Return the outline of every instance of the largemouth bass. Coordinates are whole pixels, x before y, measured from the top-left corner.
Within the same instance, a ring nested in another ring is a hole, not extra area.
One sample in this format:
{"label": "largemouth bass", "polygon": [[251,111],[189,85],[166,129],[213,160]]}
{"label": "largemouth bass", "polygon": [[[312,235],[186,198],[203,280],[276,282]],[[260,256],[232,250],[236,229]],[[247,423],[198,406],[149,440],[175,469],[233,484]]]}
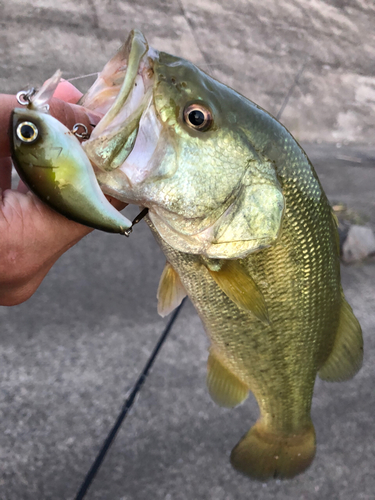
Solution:
{"label": "largemouth bass", "polygon": [[315,434],[310,415],[312,395],[317,373],[324,380],[339,381],[351,378],[360,368],[362,361],[362,341],[361,328],[344,296],[340,282],[339,252],[336,222],[319,180],[305,153],[287,130],[267,112],[185,60],[150,48],[141,32],[133,31],[125,45],[107,65],[92,88],[82,100],[82,105],[107,112],[83,148],[95,167],[103,191],[126,202],[149,208],[148,223],[168,260],[158,290],[160,314],[167,314],[179,303],[185,294],[189,296],[202,320],[210,341],[207,382],[210,395],[219,405],[233,407],[243,402],[252,390],[260,409],[259,419],[232,451],[231,462],[238,471],[260,480],[277,477],[290,478],[306,469],[315,455]]}
{"label": "largemouth bass", "polygon": [[[324,380],[339,381],[351,378],[361,366],[363,346],[360,326],[344,296],[340,282],[339,250],[336,221],[318,178],[305,153],[287,130],[267,112],[226,86],[218,82],[187,61],[149,48],[142,34],[134,31],[125,46],[112,61],[112,67],[127,68],[118,96],[84,148],[88,156],[101,172],[97,176],[104,191],[126,202],[139,204],[149,209],[149,225],[168,260],[158,290],[159,310],[162,314],[170,312],[187,292],[201,318],[211,342],[207,381],[210,394],[219,405],[231,407],[241,403],[252,390],[259,405],[260,418],[232,451],[231,462],[236,469],[256,479],[293,477],[307,468],[315,456],[315,434],[310,415],[312,395],[317,373]],[[97,89],[108,75],[108,66],[82,102],[88,107],[106,103],[105,92]]]}

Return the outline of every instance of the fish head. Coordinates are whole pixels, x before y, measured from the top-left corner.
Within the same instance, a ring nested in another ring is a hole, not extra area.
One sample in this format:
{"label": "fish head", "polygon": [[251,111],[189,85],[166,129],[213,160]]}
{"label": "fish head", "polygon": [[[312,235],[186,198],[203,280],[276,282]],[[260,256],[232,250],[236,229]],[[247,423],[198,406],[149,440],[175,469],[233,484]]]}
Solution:
{"label": "fish head", "polygon": [[[123,66],[127,68],[118,96],[94,131],[90,139],[83,144],[84,150],[97,169],[97,176],[103,191],[129,203],[134,203],[149,208],[149,217],[162,238],[175,249],[212,258],[237,258],[270,245],[276,240],[279,234],[284,207],[284,199],[273,162],[267,159],[256,149],[249,133],[251,114],[249,101],[184,59],[150,49],[140,32],[132,32],[127,43],[128,62],[123,61]],[[83,103],[90,107],[90,102],[84,98]],[[98,102],[100,97],[91,95]]]}

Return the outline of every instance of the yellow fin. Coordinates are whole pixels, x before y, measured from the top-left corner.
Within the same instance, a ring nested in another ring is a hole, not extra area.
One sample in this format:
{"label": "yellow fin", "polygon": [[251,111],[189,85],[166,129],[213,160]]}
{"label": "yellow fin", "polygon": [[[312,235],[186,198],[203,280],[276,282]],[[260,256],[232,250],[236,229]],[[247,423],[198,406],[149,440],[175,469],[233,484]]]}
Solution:
{"label": "yellow fin", "polygon": [[341,381],[348,380],[356,374],[362,366],[363,354],[363,341],[361,327],[350,306],[343,296],[340,313],[339,324],[333,347],[331,353],[323,366],[318,373],[320,378],[327,381]]}
{"label": "yellow fin", "polygon": [[157,308],[159,315],[163,317],[167,315],[179,306],[186,294],[186,292],[177,273],[171,265],[167,262],[161,276],[157,293],[158,304]]}
{"label": "yellow fin", "polygon": [[257,285],[251,277],[245,270],[237,260],[225,260],[218,272],[207,268],[211,276],[226,295],[240,308],[251,312],[259,319],[269,324],[269,319],[267,307],[262,293]]}
{"label": "yellow fin", "polygon": [[338,229],[339,227],[339,222],[337,217],[333,210],[334,209],[331,209],[331,213],[334,224],[335,230],[335,235],[336,247],[338,255],[340,254],[340,241]]}
{"label": "yellow fin", "polygon": [[207,385],[209,393],[214,402],[220,406],[231,408],[239,404],[247,398],[250,389],[244,384],[222,364],[212,352],[209,355],[208,360]]}
{"label": "yellow fin", "polygon": [[239,471],[255,479],[263,481],[268,479],[277,478],[284,479],[293,477],[303,472],[311,463],[315,455],[315,432],[312,423],[306,426],[300,432],[289,435],[278,434],[267,428],[260,419],[250,430],[236,446],[232,451],[231,456],[231,462],[233,467]]}

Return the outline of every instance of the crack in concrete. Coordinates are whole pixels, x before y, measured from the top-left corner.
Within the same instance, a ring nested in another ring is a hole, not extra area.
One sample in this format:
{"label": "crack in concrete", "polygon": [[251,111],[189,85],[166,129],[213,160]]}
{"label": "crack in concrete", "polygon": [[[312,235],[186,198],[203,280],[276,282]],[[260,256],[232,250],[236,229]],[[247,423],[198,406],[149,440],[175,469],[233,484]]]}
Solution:
{"label": "crack in concrete", "polygon": [[[187,14],[187,12],[183,4],[182,0],[177,0],[177,2],[180,7],[183,16],[187,24],[188,28],[191,33],[193,39],[205,63],[207,67],[213,66],[212,62],[210,63],[209,63],[205,53],[204,53],[194,34],[194,27],[192,23]],[[212,73],[215,73],[214,69]]]}

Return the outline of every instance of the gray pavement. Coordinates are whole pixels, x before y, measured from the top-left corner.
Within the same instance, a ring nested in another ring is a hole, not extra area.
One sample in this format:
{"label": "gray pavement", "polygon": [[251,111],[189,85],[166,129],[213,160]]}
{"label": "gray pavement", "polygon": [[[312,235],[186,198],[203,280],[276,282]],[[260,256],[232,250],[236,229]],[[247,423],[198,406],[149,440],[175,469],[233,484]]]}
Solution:
{"label": "gray pavement", "polygon": [[[0,1],[0,91],[16,92],[27,83],[39,83],[60,66],[70,77],[100,69],[132,27],[141,27],[154,46],[189,58],[198,63],[215,64],[214,74],[276,114],[306,53],[314,44],[314,65],[307,69],[282,118],[300,139],[321,141],[304,145],[332,202],[343,202],[367,217],[370,225],[375,225],[375,145],[370,126],[374,118],[375,105],[370,91],[375,82],[372,63],[374,6],[364,0],[342,2],[264,1],[261,8],[256,2],[235,1],[230,14],[227,3],[196,0],[119,2],[89,0],[85,2],[38,0],[30,4],[12,0]],[[92,233],[60,259],[30,301],[13,308],[0,307],[0,500],[41,500],[72,499],[167,320],[157,316],[155,292],[165,260],[144,223],[139,225],[129,239],[97,232]],[[261,484],[238,475],[229,464],[229,451],[257,418],[257,406],[253,398],[235,410],[223,410],[212,403],[204,386],[208,343],[201,324],[190,303],[186,305],[87,497],[91,500],[295,500],[373,500],[375,496],[375,312],[375,263],[368,262],[342,268],[343,288],[363,327],[365,342],[364,369],[351,381],[337,385],[317,381],[312,413],[318,440],[317,457],[309,470],[294,480]],[[324,70],[322,60],[332,65]]]}
{"label": "gray pavement", "polygon": [[306,66],[283,114],[283,122],[299,140],[361,143],[375,145],[373,126],[375,114],[375,3],[370,0],[234,0],[145,0],[132,1],[90,0],[72,1],[35,0],[31,3],[20,0],[0,0],[0,59],[1,63],[0,88],[3,92],[13,92],[30,83],[36,84],[51,76],[59,66],[66,78],[98,71],[125,39],[130,29],[138,28],[143,31],[152,46],[189,59],[223,82],[231,86],[275,115],[300,69]]}

